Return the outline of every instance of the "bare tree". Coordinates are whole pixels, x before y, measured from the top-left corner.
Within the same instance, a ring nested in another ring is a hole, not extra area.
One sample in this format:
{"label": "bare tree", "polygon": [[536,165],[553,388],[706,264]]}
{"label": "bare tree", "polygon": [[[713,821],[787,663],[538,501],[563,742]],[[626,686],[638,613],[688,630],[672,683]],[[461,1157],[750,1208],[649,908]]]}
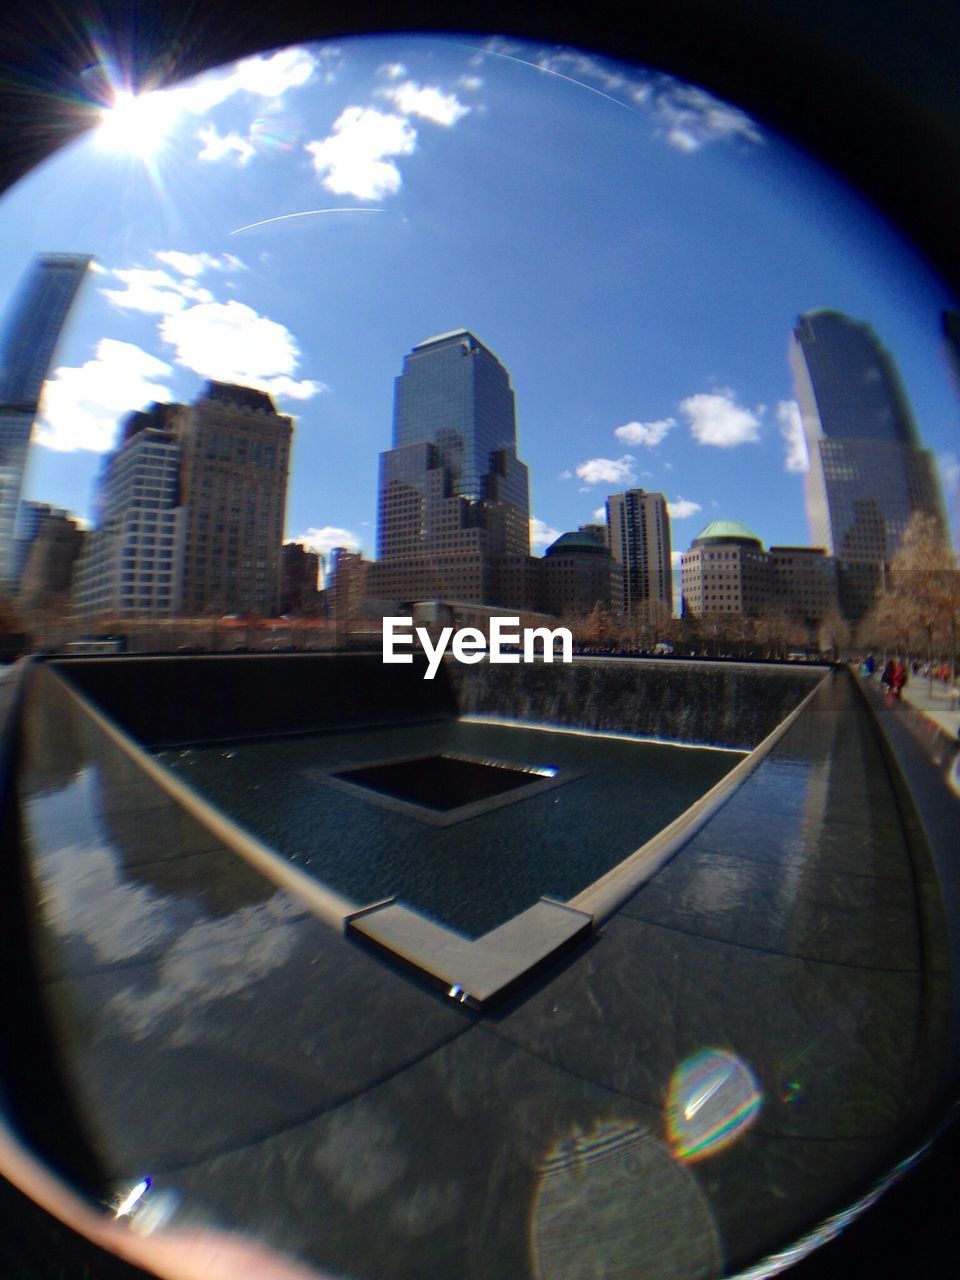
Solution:
{"label": "bare tree", "polygon": [[951,680],[955,677],[958,624],[960,617],[960,575],[957,568],[957,558],[939,519],[919,512],[912,516],[890,567],[890,603],[910,629],[921,634],[924,639],[932,689],[934,641],[938,631],[949,641]]}

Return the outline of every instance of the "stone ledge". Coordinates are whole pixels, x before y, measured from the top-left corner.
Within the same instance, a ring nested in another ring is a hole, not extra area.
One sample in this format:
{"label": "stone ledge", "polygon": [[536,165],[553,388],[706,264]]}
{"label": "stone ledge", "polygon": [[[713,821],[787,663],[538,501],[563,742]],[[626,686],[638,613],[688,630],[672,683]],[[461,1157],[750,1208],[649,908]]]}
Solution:
{"label": "stone ledge", "polygon": [[472,941],[392,899],[364,908],[347,919],[344,932],[373,945],[445,990],[449,997],[478,1010],[505,995],[515,984],[592,933],[593,916],[543,896],[535,905],[479,938]]}

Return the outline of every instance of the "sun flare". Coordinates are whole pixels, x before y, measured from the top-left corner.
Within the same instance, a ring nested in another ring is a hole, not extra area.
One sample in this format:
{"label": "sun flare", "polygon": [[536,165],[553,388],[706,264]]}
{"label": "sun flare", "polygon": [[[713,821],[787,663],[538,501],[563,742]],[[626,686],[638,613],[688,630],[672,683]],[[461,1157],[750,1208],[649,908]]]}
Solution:
{"label": "sun flare", "polygon": [[178,112],[172,95],[161,91],[136,95],[126,90],[118,90],[111,105],[103,109],[96,137],[100,146],[112,151],[137,155],[145,159],[153,155],[164,145]]}

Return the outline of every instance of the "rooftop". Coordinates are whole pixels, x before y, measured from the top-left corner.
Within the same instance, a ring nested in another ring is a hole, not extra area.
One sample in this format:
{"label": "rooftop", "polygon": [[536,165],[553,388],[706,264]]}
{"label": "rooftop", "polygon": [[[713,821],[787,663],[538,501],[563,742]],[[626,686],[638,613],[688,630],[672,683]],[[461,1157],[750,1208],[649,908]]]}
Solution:
{"label": "rooftop", "polygon": [[693,541],[692,546],[724,541],[731,542],[748,542],[762,547],[762,543],[758,536],[744,524],[738,521],[718,520],[708,524]]}

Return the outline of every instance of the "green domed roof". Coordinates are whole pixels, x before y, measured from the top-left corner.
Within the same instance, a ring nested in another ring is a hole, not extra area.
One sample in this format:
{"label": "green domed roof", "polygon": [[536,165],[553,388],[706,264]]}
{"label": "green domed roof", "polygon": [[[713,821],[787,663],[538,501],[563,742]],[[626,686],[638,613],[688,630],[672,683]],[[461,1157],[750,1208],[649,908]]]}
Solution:
{"label": "green domed roof", "polygon": [[762,547],[761,541],[754,532],[741,522],[737,521],[717,520],[707,525],[693,541],[692,545],[706,545],[721,542],[733,542],[755,544]]}
{"label": "green domed roof", "polygon": [[607,549],[592,534],[580,531],[562,533],[546,550],[545,555],[550,555],[556,552],[575,551],[603,552]]}

